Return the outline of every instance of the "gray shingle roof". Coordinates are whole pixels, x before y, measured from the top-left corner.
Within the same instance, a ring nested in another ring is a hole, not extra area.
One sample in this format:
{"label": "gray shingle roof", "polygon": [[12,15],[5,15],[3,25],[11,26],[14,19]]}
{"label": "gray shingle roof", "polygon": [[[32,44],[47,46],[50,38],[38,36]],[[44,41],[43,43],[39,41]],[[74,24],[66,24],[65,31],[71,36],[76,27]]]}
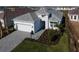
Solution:
{"label": "gray shingle roof", "polygon": [[[63,13],[59,11],[50,8],[40,8],[38,11],[35,12],[29,13],[20,16],[21,16],[14,18],[15,21],[21,21],[21,22],[34,22],[35,19],[38,18],[37,15],[39,15],[39,14],[45,14],[45,15],[51,13],[53,14],[53,17],[52,18],[54,18],[54,20],[57,20],[57,21],[60,20],[62,17],[63,16]],[[55,19],[56,18],[56,19]],[[53,20],[53,19],[52,20]]]}
{"label": "gray shingle roof", "polygon": [[51,9],[49,10],[48,11],[48,12],[54,14],[52,15],[58,18],[61,19],[63,15],[63,12],[52,9]]}
{"label": "gray shingle roof", "polygon": [[69,14],[78,14],[79,16],[79,8],[76,8],[73,10],[68,11]]}
{"label": "gray shingle roof", "polygon": [[35,12],[37,15],[44,14],[42,15],[47,14],[46,8],[41,7],[38,11]]}
{"label": "gray shingle roof", "polygon": [[63,15],[63,12],[50,8],[46,7],[42,7],[44,8],[40,8],[38,11],[34,12],[38,15],[40,14],[44,14],[47,15],[45,14],[49,15],[47,14],[52,13],[54,17],[55,16],[57,18],[61,19]]}
{"label": "gray shingle roof", "polygon": [[36,13],[28,13],[17,17],[13,19],[14,21],[23,22],[29,22],[33,23],[34,21],[37,17],[35,14]]}

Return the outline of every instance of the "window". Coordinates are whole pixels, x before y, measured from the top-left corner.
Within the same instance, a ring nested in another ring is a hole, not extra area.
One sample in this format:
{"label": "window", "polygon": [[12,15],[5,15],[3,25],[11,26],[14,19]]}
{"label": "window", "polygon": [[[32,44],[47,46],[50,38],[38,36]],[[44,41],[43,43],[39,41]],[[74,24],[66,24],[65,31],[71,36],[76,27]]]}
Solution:
{"label": "window", "polygon": [[52,14],[49,14],[48,18],[49,16],[49,18],[52,17]]}
{"label": "window", "polygon": [[33,29],[33,26],[32,27]]}
{"label": "window", "polygon": [[51,27],[53,27],[53,24],[51,24]]}
{"label": "window", "polygon": [[54,27],[57,27],[57,24],[54,24]]}
{"label": "window", "polygon": [[71,16],[71,19],[73,19],[73,16]]}
{"label": "window", "polygon": [[53,22],[50,22],[50,26],[53,27]]}
{"label": "window", "polygon": [[8,8],[9,10],[14,11],[15,11],[15,8]]}
{"label": "window", "polygon": [[42,15],[43,18],[45,15]]}
{"label": "window", "polygon": [[76,16],[74,16],[74,19],[76,19]]}
{"label": "window", "polygon": [[50,26],[53,27],[57,27],[57,22],[50,22]]}

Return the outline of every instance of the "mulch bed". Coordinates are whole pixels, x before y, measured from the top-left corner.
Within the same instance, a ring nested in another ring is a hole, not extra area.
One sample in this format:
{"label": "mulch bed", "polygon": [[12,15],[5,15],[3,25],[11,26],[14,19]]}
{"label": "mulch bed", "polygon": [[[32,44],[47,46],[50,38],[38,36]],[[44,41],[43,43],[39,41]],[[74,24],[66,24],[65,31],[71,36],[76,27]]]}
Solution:
{"label": "mulch bed", "polygon": [[59,36],[61,35],[57,33],[59,32],[52,30],[46,30],[40,37],[38,40],[39,42],[50,45],[51,44],[56,44],[59,40],[61,36]]}

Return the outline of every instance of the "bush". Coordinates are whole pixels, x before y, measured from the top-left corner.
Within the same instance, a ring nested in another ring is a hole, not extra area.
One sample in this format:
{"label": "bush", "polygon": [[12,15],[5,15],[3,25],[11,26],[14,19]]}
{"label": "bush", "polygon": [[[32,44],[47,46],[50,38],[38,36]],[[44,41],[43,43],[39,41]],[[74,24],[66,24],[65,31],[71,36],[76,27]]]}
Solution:
{"label": "bush", "polygon": [[59,31],[55,30],[49,30],[48,33],[49,31],[48,37],[49,43],[53,43],[52,42],[54,43],[58,41],[61,36],[60,37],[61,33]]}

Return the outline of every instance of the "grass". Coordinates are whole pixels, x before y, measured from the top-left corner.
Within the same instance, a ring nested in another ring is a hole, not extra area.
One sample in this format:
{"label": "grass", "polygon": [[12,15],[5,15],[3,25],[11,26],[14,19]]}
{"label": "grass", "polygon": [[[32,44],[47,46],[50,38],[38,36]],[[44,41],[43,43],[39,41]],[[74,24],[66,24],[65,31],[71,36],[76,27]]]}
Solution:
{"label": "grass", "polygon": [[54,45],[51,45],[49,49],[48,48],[49,51],[62,52],[68,52],[69,50],[69,46],[67,33],[64,33],[60,40],[59,40],[58,44]]}
{"label": "grass", "polygon": [[29,52],[36,51],[47,51],[46,48],[47,46],[38,42],[29,40],[30,39],[25,39],[21,44],[16,47],[13,51],[16,51],[14,52],[19,51],[19,52],[22,51],[20,52],[29,51],[27,52],[31,51]]}
{"label": "grass", "polygon": [[48,45],[44,44],[34,41],[32,41],[28,39],[26,39],[19,45],[14,49],[13,48],[12,52],[48,52],[46,51],[51,52],[68,52],[69,51],[68,42],[68,37],[66,32],[65,32],[57,44],[55,45],[51,44],[53,45]]}

